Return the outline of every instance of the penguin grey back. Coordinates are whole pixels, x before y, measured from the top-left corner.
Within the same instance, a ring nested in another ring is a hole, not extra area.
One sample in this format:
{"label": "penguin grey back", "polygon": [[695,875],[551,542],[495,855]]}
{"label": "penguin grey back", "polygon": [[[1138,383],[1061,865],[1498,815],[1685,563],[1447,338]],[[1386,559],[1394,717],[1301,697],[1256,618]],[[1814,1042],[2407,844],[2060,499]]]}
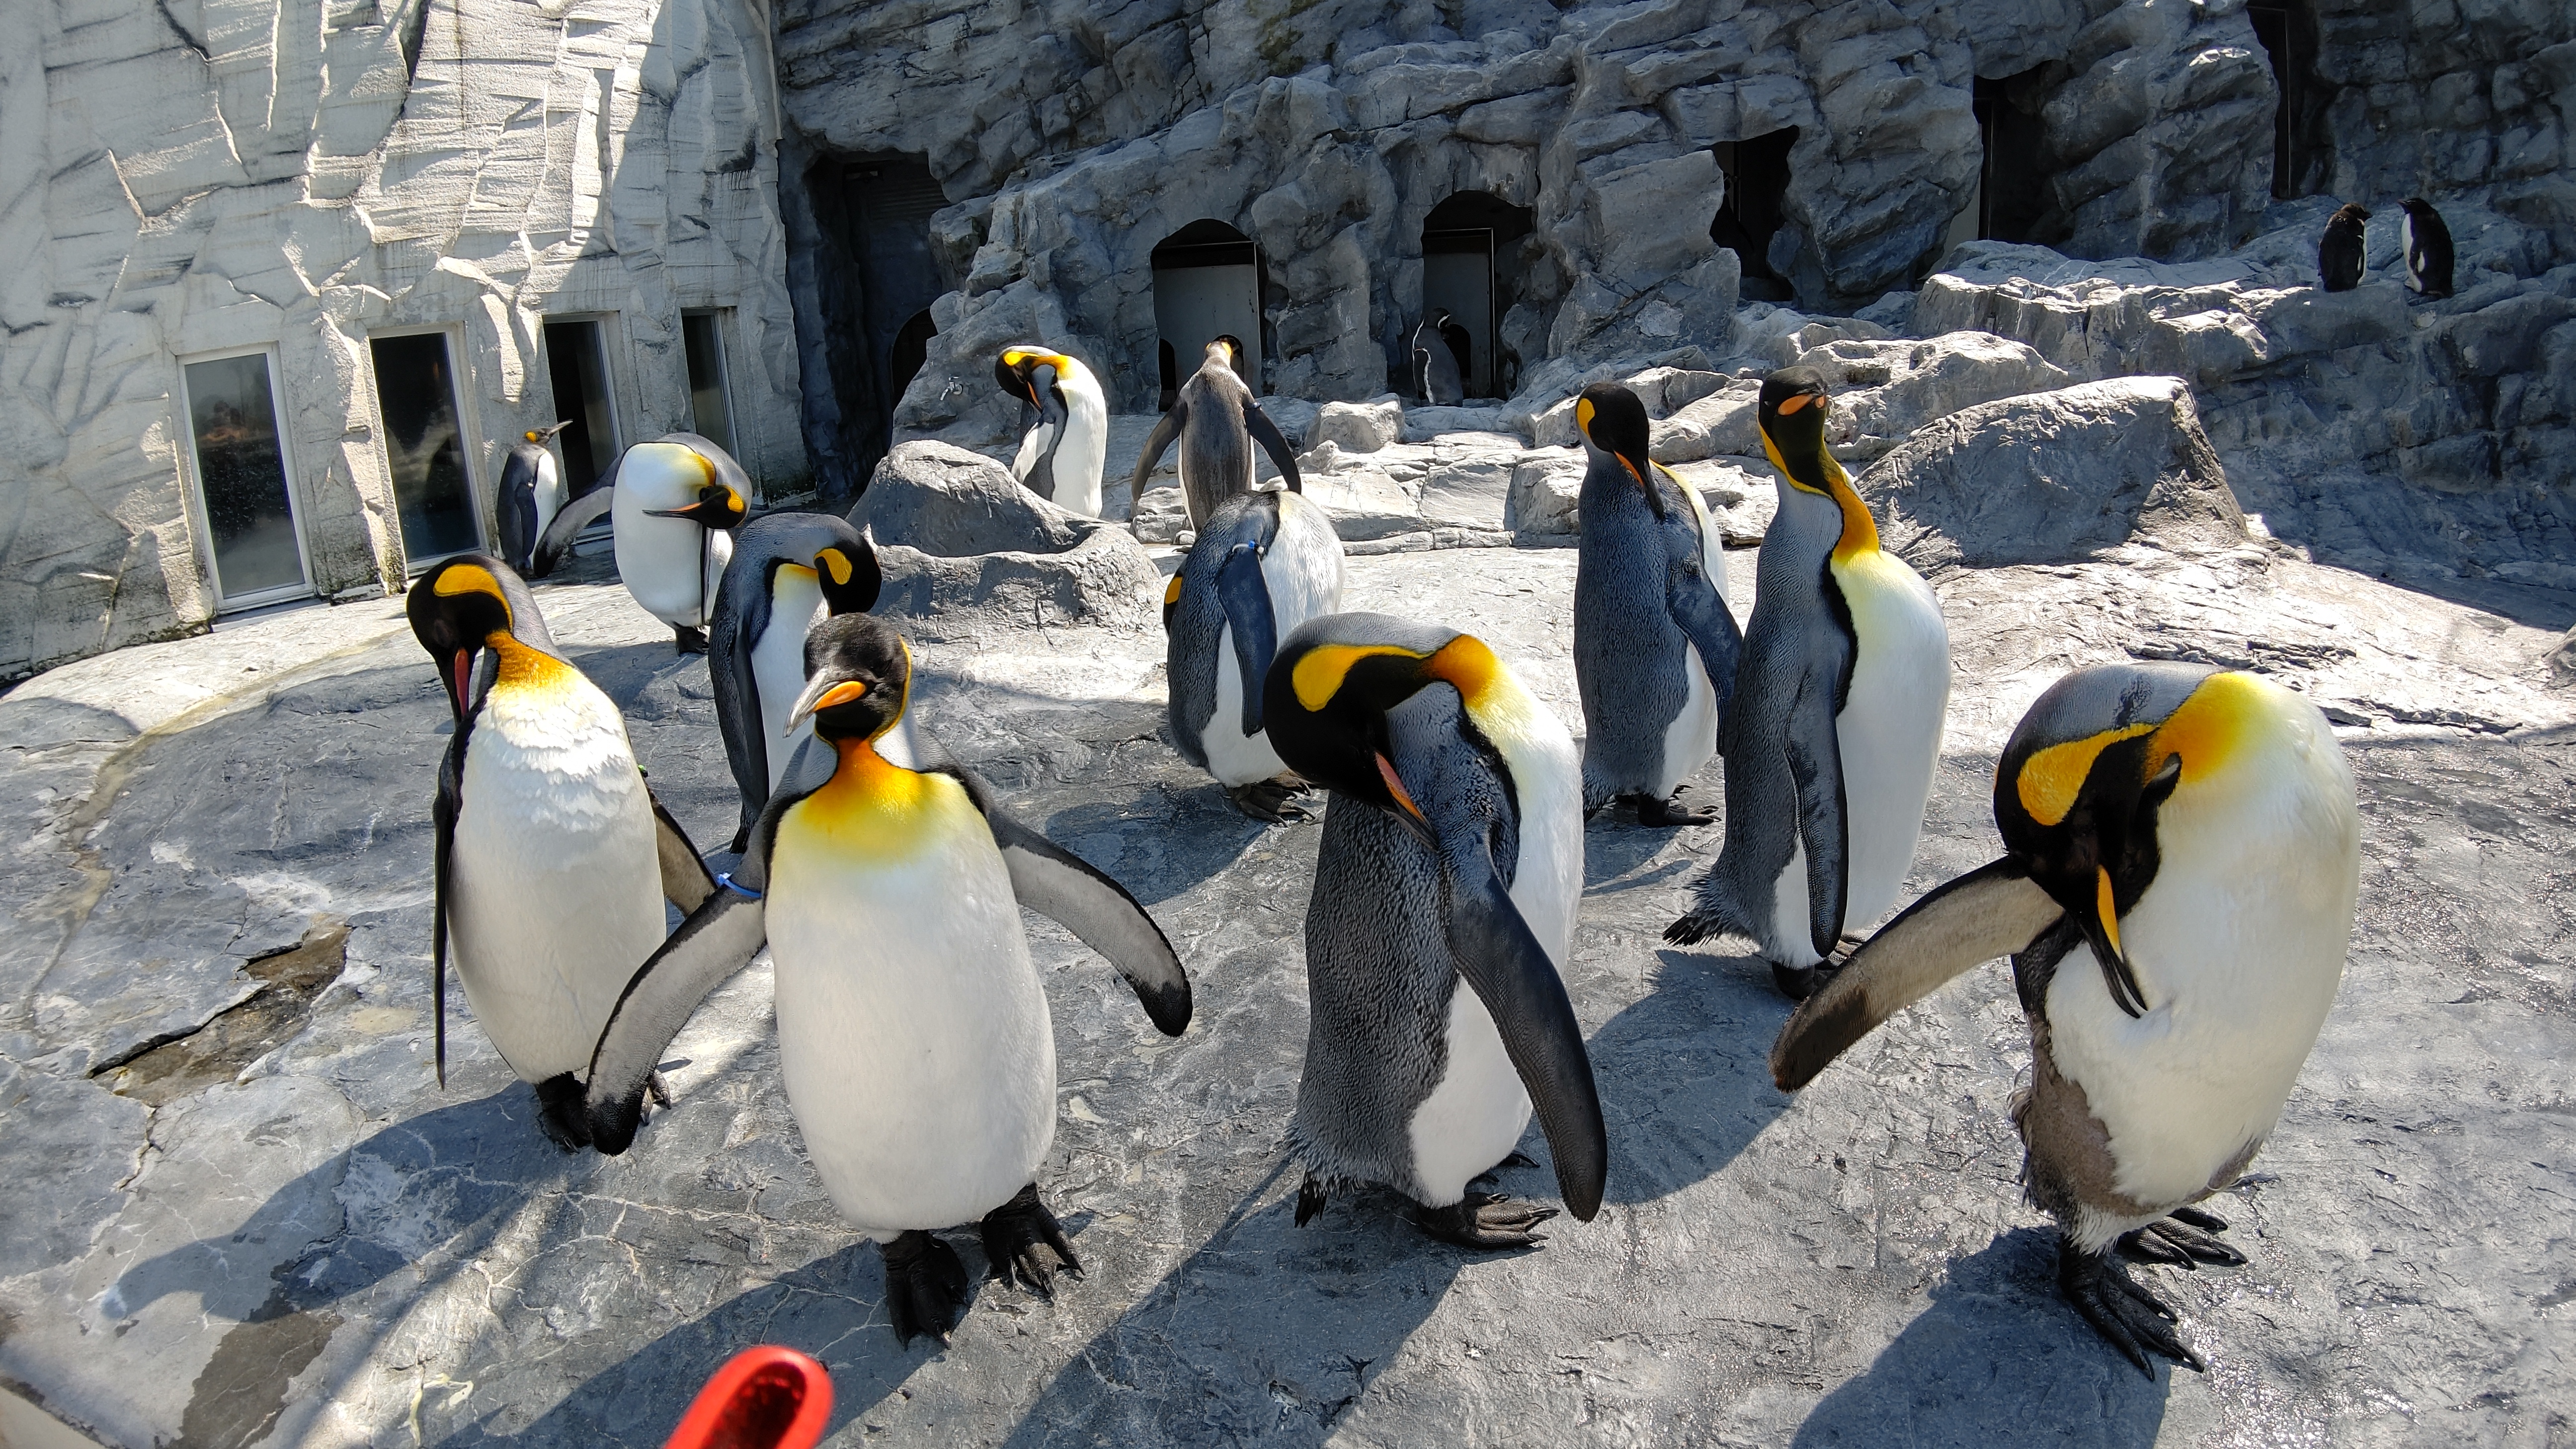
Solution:
{"label": "penguin grey back", "polygon": [[[741,830],[749,830],[770,796],[769,748],[780,743],[767,738],[753,660],[755,647],[772,622],[772,579],[779,566],[790,564],[811,567],[821,550],[838,546],[865,574],[875,571],[873,550],[858,530],[844,519],[827,513],[781,512],[754,519],[738,530],[732,555],[720,580],[708,637],[709,678],[720,731],[741,798]],[[856,598],[827,599],[836,614]],[[858,585],[872,595],[874,585],[860,578]]]}
{"label": "penguin grey back", "polygon": [[1578,508],[1582,526],[1574,600],[1574,644],[1579,692],[1587,729],[1583,750],[1585,808],[1595,808],[1614,795],[1647,789],[1662,759],[1666,724],[1680,714],[1689,698],[1688,670],[1701,667],[1666,606],[1669,549],[1677,543],[1695,550],[1696,540],[1668,539],[1670,529],[1696,534],[1696,519],[1680,499],[1671,499],[1664,517],[1658,518],[1642,490],[1614,458],[1595,457],[1581,485]]}
{"label": "penguin grey back", "polygon": [[1179,440],[1181,476],[1185,484],[1191,516],[1204,522],[1225,499],[1252,489],[1255,473],[1250,432],[1244,417],[1252,394],[1230,366],[1212,359],[1187,381],[1180,397],[1189,414]]}
{"label": "penguin grey back", "polygon": [[506,563],[524,575],[532,569],[535,548],[545,522],[539,518],[536,494],[540,466],[551,459],[542,446],[524,442],[510,450],[497,491],[496,508],[501,555]]}
{"label": "penguin grey back", "polygon": [[[1279,534],[1280,495],[1264,490],[1227,499],[1210,514],[1174,580],[1164,616],[1167,633],[1168,716],[1177,750],[1194,765],[1208,767],[1203,737],[1216,708],[1218,670],[1240,667],[1245,673],[1243,697],[1249,709],[1256,709],[1278,640],[1259,563]],[[1230,622],[1237,626],[1232,657],[1219,658],[1218,646]],[[1244,598],[1247,588],[1261,598]]]}
{"label": "penguin grey back", "polygon": [[2357,204],[2345,204],[2328,219],[2319,244],[2319,269],[2322,289],[2328,291],[2348,291],[2358,287],[2365,273],[2365,223],[2372,214]]}

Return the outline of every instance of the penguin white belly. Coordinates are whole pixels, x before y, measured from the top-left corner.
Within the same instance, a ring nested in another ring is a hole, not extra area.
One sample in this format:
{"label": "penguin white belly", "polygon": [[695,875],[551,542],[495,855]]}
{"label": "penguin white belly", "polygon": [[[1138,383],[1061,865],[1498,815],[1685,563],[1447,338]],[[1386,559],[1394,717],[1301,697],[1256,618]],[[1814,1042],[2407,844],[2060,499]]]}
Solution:
{"label": "penguin white belly", "polygon": [[1202,732],[1201,745],[1207,757],[1210,774],[1222,784],[1232,787],[1271,779],[1285,773],[1287,768],[1270,744],[1265,730],[1247,738],[1241,731],[1243,695],[1241,669],[1234,653],[1231,622],[1221,627],[1216,643],[1215,708]]}
{"label": "penguin white belly", "polygon": [[[2338,989],[2358,891],[2359,827],[2348,770],[2321,716],[2293,696],[2288,703],[2313,721],[2280,745],[2254,752],[2209,781],[2183,784],[2159,812],[2159,874],[2120,924],[2120,937],[2149,1009],[2132,1019],[2114,1005],[2093,952],[2080,944],[2059,963],[2045,998],[2054,1058],[2061,1075],[2084,1089],[2091,1112],[2108,1132],[2116,1190],[2146,1206],[2179,1204],[2203,1195],[2217,1175],[2269,1137]],[[2097,1244],[2148,1219],[2111,1218],[2088,1206],[2080,1237]],[[2184,795],[2191,791],[2225,792],[2225,806],[2197,808]]]}
{"label": "penguin white belly", "polygon": [[1014,478],[1025,484],[1031,475],[1054,445],[1056,428],[1052,422],[1041,420],[1027,432],[1011,466]]}
{"label": "penguin white belly", "polygon": [[2420,294],[2424,290],[2422,282],[2422,256],[2416,244],[2411,214],[2401,212],[2399,220],[2401,247],[2407,286]]}
{"label": "penguin white belly", "polygon": [[[1260,563],[1264,586],[1270,600],[1276,636],[1281,639],[1308,620],[1339,610],[1344,576],[1344,557],[1341,543],[1324,511],[1298,494],[1280,493],[1280,528]],[[1264,734],[1248,739],[1241,733],[1242,683],[1229,623],[1221,627],[1216,643],[1216,705],[1200,740],[1213,777],[1229,787],[1271,779],[1287,771]]]}
{"label": "penguin white belly", "polygon": [[587,682],[577,678],[551,689],[493,690],[469,737],[451,864],[449,912],[456,966],[473,1016],[517,1074],[529,1082],[587,1069],[592,1049],[627,981],[664,938],[653,810],[614,704]]}
{"label": "penguin white belly", "polygon": [[1716,696],[1697,648],[1685,639],[1680,661],[1688,692],[1684,705],[1665,728],[1659,768],[1651,790],[1657,797],[1666,797],[1705,766],[1714,755],[1719,716]]}
{"label": "penguin white belly", "polygon": [[611,505],[616,557],[621,581],[641,607],[666,623],[682,627],[702,627],[715,590],[701,570],[703,548],[705,568],[720,578],[724,561],[730,557],[730,535],[710,532],[691,520],[651,517],[643,504],[620,487]]}
{"label": "penguin white belly", "polygon": [[888,853],[879,836],[830,842],[831,822],[817,819],[816,796],[790,810],[780,826],[767,905],[783,1075],[808,1154],[840,1212],[859,1230],[882,1243],[905,1230],[943,1228],[978,1219],[1028,1184],[1051,1145],[1055,1122],[1055,1061],[1048,1007],[1029,957],[1015,896],[988,828],[953,779],[927,775],[923,810],[908,846]]}
{"label": "penguin white belly", "polygon": [[803,643],[810,629],[828,615],[817,577],[809,570],[781,568],[774,574],[770,616],[766,628],[753,645],[752,661],[771,787],[775,791],[798,747],[813,734],[810,718],[787,732],[787,715],[804,686]]}
{"label": "penguin white belly", "polygon": [[1102,486],[1107,448],[1108,413],[1096,384],[1079,384],[1067,379],[1059,379],[1059,392],[1067,400],[1068,412],[1064,438],[1058,449],[1056,463],[1057,505],[1070,511],[1094,518],[1101,514]]}
{"label": "penguin white belly", "polygon": [[567,491],[551,454],[541,452],[535,468],[535,479],[532,491],[536,515],[535,524],[536,536],[541,537],[567,502]]}
{"label": "penguin white belly", "polygon": [[1890,555],[1871,550],[1835,567],[1859,642],[1844,707],[1836,719],[1847,806],[1847,865],[1844,931],[1856,933],[1894,907],[1915,851],[1942,740],[1950,685],[1950,646],[1937,599],[1919,576]]}

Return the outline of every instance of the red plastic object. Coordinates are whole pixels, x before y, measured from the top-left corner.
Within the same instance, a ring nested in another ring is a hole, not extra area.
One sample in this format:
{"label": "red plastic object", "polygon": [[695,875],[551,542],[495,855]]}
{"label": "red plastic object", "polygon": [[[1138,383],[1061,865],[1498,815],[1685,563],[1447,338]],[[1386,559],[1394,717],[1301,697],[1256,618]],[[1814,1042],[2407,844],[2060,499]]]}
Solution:
{"label": "red plastic object", "polygon": [[825,1430],[833,1399],[828,1372],[818,1361],[793,1349],[762,1344],[739,1353],[719,1369],[700,1392],[666,1444],[666,1449],[811,1449]]}

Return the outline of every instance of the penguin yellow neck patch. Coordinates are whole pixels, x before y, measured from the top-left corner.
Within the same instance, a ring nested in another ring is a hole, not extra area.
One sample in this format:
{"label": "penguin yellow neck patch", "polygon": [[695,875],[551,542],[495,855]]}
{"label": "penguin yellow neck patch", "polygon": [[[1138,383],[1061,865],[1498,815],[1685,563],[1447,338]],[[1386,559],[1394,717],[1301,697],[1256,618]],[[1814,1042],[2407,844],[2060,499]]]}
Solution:
{"label": "penguin yellow neck patch", "polygon": [[881,859],[908,856],[918,850],[944,812],[950,794],[963,799],[963,789],[947,777],[908,770],[885,761],[866,739],[837,740],[838,765],[830,781],[790,809],[781,826],[819,833],[819,843],[839,853]]}
{"label": "penguin yellow neck patch", "polygon": [[2146,777],[2153,778],[2169,760],[2180,757],[2184,784],[2196,783],[2225,766],[2242,742],[2255,731],[2268,708],[2270,685],[2252,675],[2236,670],[2208,676],[2153,735],[2143,768]]}
{"label": "penguin yellow neck patch", "polygon": [[547,654],[527,646],[505,631],[496,630],[486,636],[485,645],[495,651],[499,662],[493,687],[496,691],[511,690],[551,691],[564,687],[577,674],[571,666]]}

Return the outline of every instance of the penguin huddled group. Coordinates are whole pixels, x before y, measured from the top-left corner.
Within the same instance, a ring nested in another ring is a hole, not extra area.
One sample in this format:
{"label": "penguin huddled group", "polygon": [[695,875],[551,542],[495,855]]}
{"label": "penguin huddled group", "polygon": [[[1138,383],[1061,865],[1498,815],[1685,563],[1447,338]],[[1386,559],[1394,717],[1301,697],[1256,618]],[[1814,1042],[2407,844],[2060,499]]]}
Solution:
{"label": "penguin huddled group", "polygon": [[[2430,203],[2419,197],[2401,202],[2400,249],[2407,287],[2433,299],[2453,295],[2454,245],[2446,223]],[[2365,247],[2366,224],[2373,214],[2357,203],[2347,203],[2330,215],[2319,240],[2318,267],[2322,291],[2337,292],[2357,289],[2366,274]]]}
{"label": "penguin huddled group", "polygon": [[[1993,794],[2002,855],[1859,934],[1900,903],[1941,751],[1952,661],[1939,599],[1896,555],[1830,447],[1826,379],[1794,366],[1763,381],[1757,421],[1779,494],[1743,627],[1730,607],[1723,535],[1694,486],[1654,461],[1646,406],[1621,384],[1587,386],[1573,409],[1587,459],[1570,627],[1585,734],[1580,743],[1484,638],[1443,622],[1342,610],[1344,550],[1219,337],[1146,444],[1135,483],[1175,444],[1194,538],[1164,592],[1171,743],[1251,818],[1294,822],[1325,793],[1304,941],[1310,1034],[1286,1146],[1303,1170],[1295,1221],[1372,1185],[1406,1197],[1421,1232],[1470,1249],[1534,1248],[1559,1209],[1484,1190],[1536,1117],[1572,1217],[1596,1217],[1611,1167],[1608,1128],[1566,972],[1577,939],[1587,820],[1624,801],[1644,827],[1708,826],[1719,813],[1681,802],[1687,780],[1723,761],[1723,841],[1668,941],[1749,940],[1795,1007],[1770,1052],[1777,1085],[1796,1090],[1884,1020],[1981,962],[2008,956],[2033,1045],[2033,1080],[2013,1105],[2030,1201],[2059,1222],[2061,1291],[2101,1334],[2150,1374],[2152,1353],[2200,1368],[2169,1307],[2118,1262],[2242,1263],[2200,1201],[2233,1183],[2271,1132],[2336,992],[2358,895],[2358,806],[2338,744],[2315,706],[2249,672],[2126,662],[2075,671],[2038,698],[2003,750]],[[975,1222],[993,1275],[1045,1295],[1081,1262],[1037,1181],[1056,1126],[1055,1037],[1018,908],[1051,916],[1124,976],[1156,1028],[1179,1036],[1194,1016],[1189,969],[1128,890],[1021,820],[916,719],[912,646],[874,608],[881,575],[867,535],[830,514],[749,515],[747,478],[712,442],[681,433],[631,450],[593,494],[551,502],[532,459],[536,515],[514,526],[511,558],[451,558],[414,583],[407,606],[455,720],[435,806],[433,949],[443,1082],[445,966],[452,954],[469,1005],[565,1150],[629,1151],[661,1086],[654,1068],[703,999],[767,948],[774,964],[782,1078],[816,1173],[850,1226],[882,1247],[892,1328],[944,1339],[969,1298],[965,1266],[939,1232]],[[647,786],[615,707],[555,645],[517,566],[539,576],[600,513],[614,518],[619,571],[635,601],[704,653],[739,802],[732,869],[714,875]],[[1014,471],[1033,492],[1096,512],[1107,446],[1103,390],[1076,358],[1030,343],[1000,354],[996,382],[1038,412]],[[1253,446],[1275,459],[1283,487],[1255,488]]]}

